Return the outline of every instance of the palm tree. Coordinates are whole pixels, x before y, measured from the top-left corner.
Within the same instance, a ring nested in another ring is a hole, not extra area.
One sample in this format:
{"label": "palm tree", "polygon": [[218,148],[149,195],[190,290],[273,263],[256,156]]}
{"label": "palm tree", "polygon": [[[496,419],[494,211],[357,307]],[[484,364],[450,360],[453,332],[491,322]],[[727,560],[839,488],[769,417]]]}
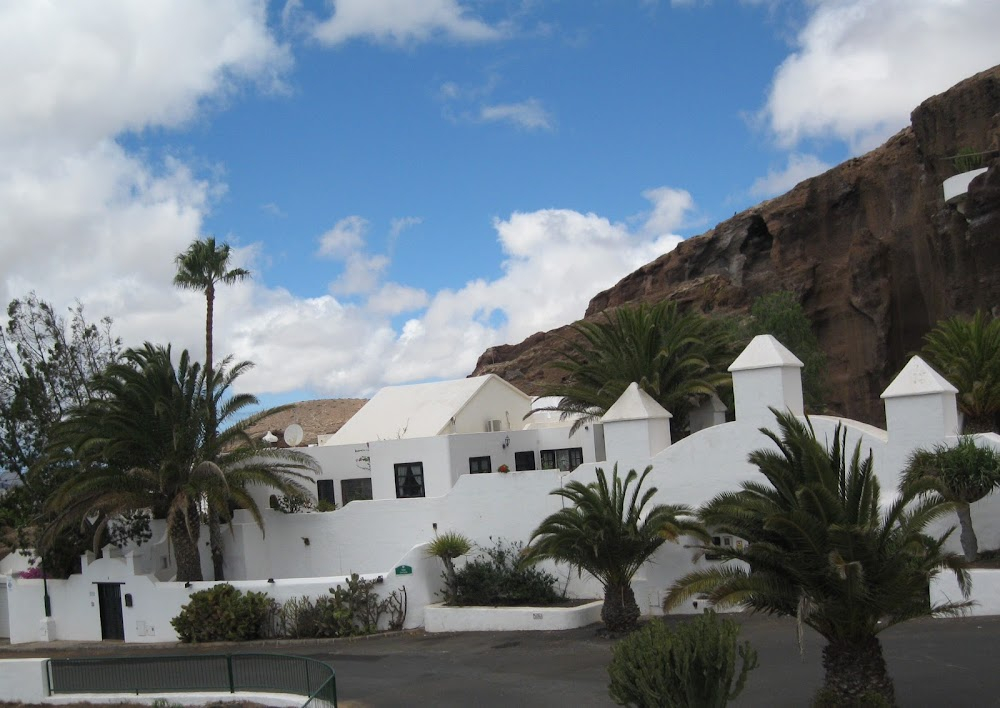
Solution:
{"label": "palm tree", "polygon": [[177,271],[173,282],[177,287],[204,292],[206,299],[205,361],[209,379],[214,365],[213,349],[214,304],[216,285],[221,284],[229,285],[249,278],[251,274],[248,270],[241,268],[229,268],[231,249],[230,244],[217,245],[214,237],[207,237],[202,240],[196,240],[183,252],[176,256]]}
{"label": "palm tree", "polygon": [[953,503],[960,523],[962,548],[967,561],[975,561],[978,553],[978,540],[973,526],[970,505],[986,497],[1000,486],[1000,454],[993,448],[977,445],[973,436],[963,436],[955,446],[940,444],[929,450],[920,449],[913,453],[904,472],[904,479],[914,481],[927,476],[936,482],[938,490],[944,498]]}
{"label": "palm tree", "polygon": [[724,560],[744,561],[691,572],[670,588],[664,603],[665,611],[696,595],[704,595],[717,606],[741,605],[754,611],[797,617],[800,624],[814,628],[828,642],[823,652],[825,682],[823,691],[834,705],[850,705],[866,694],[877,694],[892,706],[895,692],[886,667],[878,634],[889,627],[917,617],[958,613],[970,603],[931,604],[928,600],[928,581],[944,569],[953,571],[967,597],[970,583],[963,558],[942,549],[948,534],[936,539],[925,534],[926,526],[952,509],[927,479],[901,484],[896,497],[887,508],[880,508],[880,490],[870,455],[862,460],[859,443],[848,460],[845,431],[838,427],[829,450],[817,440],[813,429],[790,414],[775,411],[781,434],[761,429],[778,449],[756,450],[749,457],[767,480],[743,482],[741,491],[724,493],[709,501],[698,513],[705,527],[743,539],[748,544],[710,549]]}
{"label": "palm tree", "polygon": [[[206,299],[206,329],[205,333],[206,373],[209,389],[214,385],[213,333],[215,288],[217,284],[232,284],[250,277],[250,272],[242,268],[228,268],[231,251],[229,244],[217,245],[213,236],[193,242],[186,251],[176,257],[177,272],[174,278],[174,284],[179,287],[204,292]],[[222,533],[221,535],[219,513],[213,505],[209,512],[210,542],[215,580],[224,580]],[[209,437],[214,433],[214,426],[210,426]]]}
{"label": "palm tree", "polygon": [[726,369],[735,354],[735,342],[725,323],[694,313],[682,313],[673,302],[662,302],[652,306],[644,303],[603,312],[603,321],[582,321],[572,326],[577,337],[565,340],[565,349],[553,365],[567,373],[562,382],[545,386],[541,395],[561,398],[557,405],[545,410],[560,410],[566,416],[579,413],[583,416],[574,423],[574,430],[604,414],[634,381],[673,415],[671,422],[675,438],[684,433],[689,412],[698,399],[716,393],[732,381]]}
{"label": "palm tree", "polygon": [[942,321],[924,337],[925,346],[922,351],[930,363],[958,389],[958,405],[964,416],[963,432],[968,433],[997,431],[997,419],[1000,414],[1000,319],[992,318],[981,310],[971,318],[955,317]]}
{"label": "palm tree", "polygon": [[205,374],[184,350],[175,368],[169,348],[146,344],[143,348],[127,350],[121,363],[111,365],[97,381],[98,396],[74,411],[57,427],[52,453],[55,457],[70,455],[80,463],[80,471],[59,488],[46,504],[56,518],[45,534],[51,536],[71,524],[90,519],[101,520],[95,544],[106,521],[128,510],[150,508],[156,518],[165,518],[178,563],[177,580],[192,581],[202,579],[197,543],[202,502],[218,507],[231,496],[243,504],[260,524],[262,518],[247,487],[260,483],[287,493],[305,493],[298,480],[306,477],[301,471],[315,469],[313,458],[292,451],[263,449],[246,435],[245,430],[269,410],[243,420],[208,438],[209,426],[229,420],[257,399],[242,393],[223,400],[224,393],[248,364],[220,368],[217,385],[209,398]]}
{"label": "palm tree", "polygon": [[685,517],[691,511],[683,505],[658,505],[645,509],[658,490],[652,486],[640,497],[641,487],[653,468],[648,466],[640,476],[632,469],[622,481],[615,465],[610,485],[602,468],[596,470],[597,480],[587,485],[575,480],[550,493],[562,497],[573,504],[545,518],[533,533],[525,552],[525,561],[534,563],[546,559],[565,562],[594,576],[604,587],[605,593],[601,616],[608,631],[619,632],[635,629],[640,612],[631,587],[631,580],[637,571],[666,540],[676,541],[682,534],[705,538],[701,525]]}

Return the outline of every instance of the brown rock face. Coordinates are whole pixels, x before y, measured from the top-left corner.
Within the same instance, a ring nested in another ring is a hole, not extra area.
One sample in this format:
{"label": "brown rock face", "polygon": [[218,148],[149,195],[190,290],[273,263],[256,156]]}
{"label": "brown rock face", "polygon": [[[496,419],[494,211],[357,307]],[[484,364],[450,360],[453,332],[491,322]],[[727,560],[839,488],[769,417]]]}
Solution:
{"label": "brown rock face", "polygon": [[[1000,302],[1000,113],[1000,66],[965,80],[943,94],[927,99],[911,114],[911,124],[879,148],[803,182],[784,195],[758,205],[687,241],[593,297],[584,317],[593,318],[607,308],[642,301],[674,300],[704,311],[745,312],[757,297],[777,289],[796,292],[829,359],[830,408],[847,416],[879,425],[885,422],[879,395],[939,319],[980,309],[994,310]],[[534,335],[519,344],[492,347],[482,355],[473,374],[496,373],[527,392],[536,394],[542,382],[558,380],[561,373],[551,367],[552,351],[569,331],[567,327]],[[963,148],[993,152],[985,162],[990,169],[970,184],[964,215],[943,201],[942,182],[957,172],[950,158]]]}

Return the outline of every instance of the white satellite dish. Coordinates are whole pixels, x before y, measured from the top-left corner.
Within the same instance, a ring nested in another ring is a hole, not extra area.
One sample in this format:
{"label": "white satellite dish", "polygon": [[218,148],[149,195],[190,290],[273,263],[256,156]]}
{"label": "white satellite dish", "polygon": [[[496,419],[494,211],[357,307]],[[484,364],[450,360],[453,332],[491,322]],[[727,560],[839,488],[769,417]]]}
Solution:
{"label": "white satellite dish", "polygon": [[290,447],[296,447],[302,442],[304,435],[303,429],[300,425],[293,423],[286,427],[283,436],[284,442]]}

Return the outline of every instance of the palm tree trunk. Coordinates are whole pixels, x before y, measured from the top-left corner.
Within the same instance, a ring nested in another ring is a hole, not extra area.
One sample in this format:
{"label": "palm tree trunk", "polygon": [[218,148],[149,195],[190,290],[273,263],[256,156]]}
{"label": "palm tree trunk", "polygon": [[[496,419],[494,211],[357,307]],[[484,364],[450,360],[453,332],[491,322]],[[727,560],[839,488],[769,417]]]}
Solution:
{"label": "palm tree trunk", "polygon": [[221,522],[217,511],[213,508],[209,508],[208,517],[211,552],[213,567],[213,576],[215,581],[221,581],[225,580],[224,567],[224,544],[221,529]]}
{"label": "palm tree trunk", "polygon": [[975,561],[978,554],[978,540],[974,530],[971,514],[971,509],[969,503],[959,503],[956,508],[956,513],[960,521],[961,533],[960,538],[962,547],[966,560],[970,562]]}
{"label": "palm tree trunk", "polygon": [[[184,517],[180,514],[176,514],[170,524],[169,533],[174,549],[177,565],[177,581],[181,582],[202,581],[203,577],[201,570],[200,556],[196,538],[192,539],[188,532]],[[197,524],[197,512],[194,511],[194,523]]]}
{"label": "palm tree trunk", "polygon": [[607,584],[605,591],[605,595],[601,613],[601,617],[607,630],[611,632],[627,632],[636,629],[640,612],[630,583],[623,584]]}
{"label": "palm tree trunk", "polygon": [[885,662],[880,642],[877,637],[871,636],[859,641],[829,642],[823,650],[823,663],[825,671],[824,691],[825,705],[849,706],[862,704],[859,699],[866,695],[879,695],[891,706],[895,706],[894,686]]}
{"label": "palm tree trunk", "polygon": [[214,286],[210,284],[205,290],[206,298],[206,372],[210,378],[213,368],[213,343],[214,309]]}

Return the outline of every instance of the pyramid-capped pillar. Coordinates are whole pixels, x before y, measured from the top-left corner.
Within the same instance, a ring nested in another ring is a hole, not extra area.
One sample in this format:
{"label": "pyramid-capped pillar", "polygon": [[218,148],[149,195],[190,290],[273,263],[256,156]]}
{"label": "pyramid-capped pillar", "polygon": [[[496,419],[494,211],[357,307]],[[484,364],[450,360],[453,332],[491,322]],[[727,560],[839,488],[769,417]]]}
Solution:
{"label": "pyramid-capped pillar", "polygon": [[601,420],[604,430],[606,458],[609,463],[617,461],[643,459],[650,458],[671,444],[669,421],[673,416],[647,393],[640,388],[634,381],[626,389],[616,402],[608,409]]}
{"label": "pyramid-capped pillar", "polygon": [[758,335],[748,345],[728,369],[732,373],[736,420],[758,426],[773,426],[774,419],[769,409],[774,408],[780,411],[789,411],[796,415],[802,415],[804,411],[801,376],[802,362],[790,351],[771,335]]}
{"label": "pyramid-capped pillar", "polygon": [[908,455],[910,450],[939,443],[943,438],[959,434],[956,388],[918,356],[914,355],[881,395],[885,408],[890,448],[900,451],[900,455]]}

